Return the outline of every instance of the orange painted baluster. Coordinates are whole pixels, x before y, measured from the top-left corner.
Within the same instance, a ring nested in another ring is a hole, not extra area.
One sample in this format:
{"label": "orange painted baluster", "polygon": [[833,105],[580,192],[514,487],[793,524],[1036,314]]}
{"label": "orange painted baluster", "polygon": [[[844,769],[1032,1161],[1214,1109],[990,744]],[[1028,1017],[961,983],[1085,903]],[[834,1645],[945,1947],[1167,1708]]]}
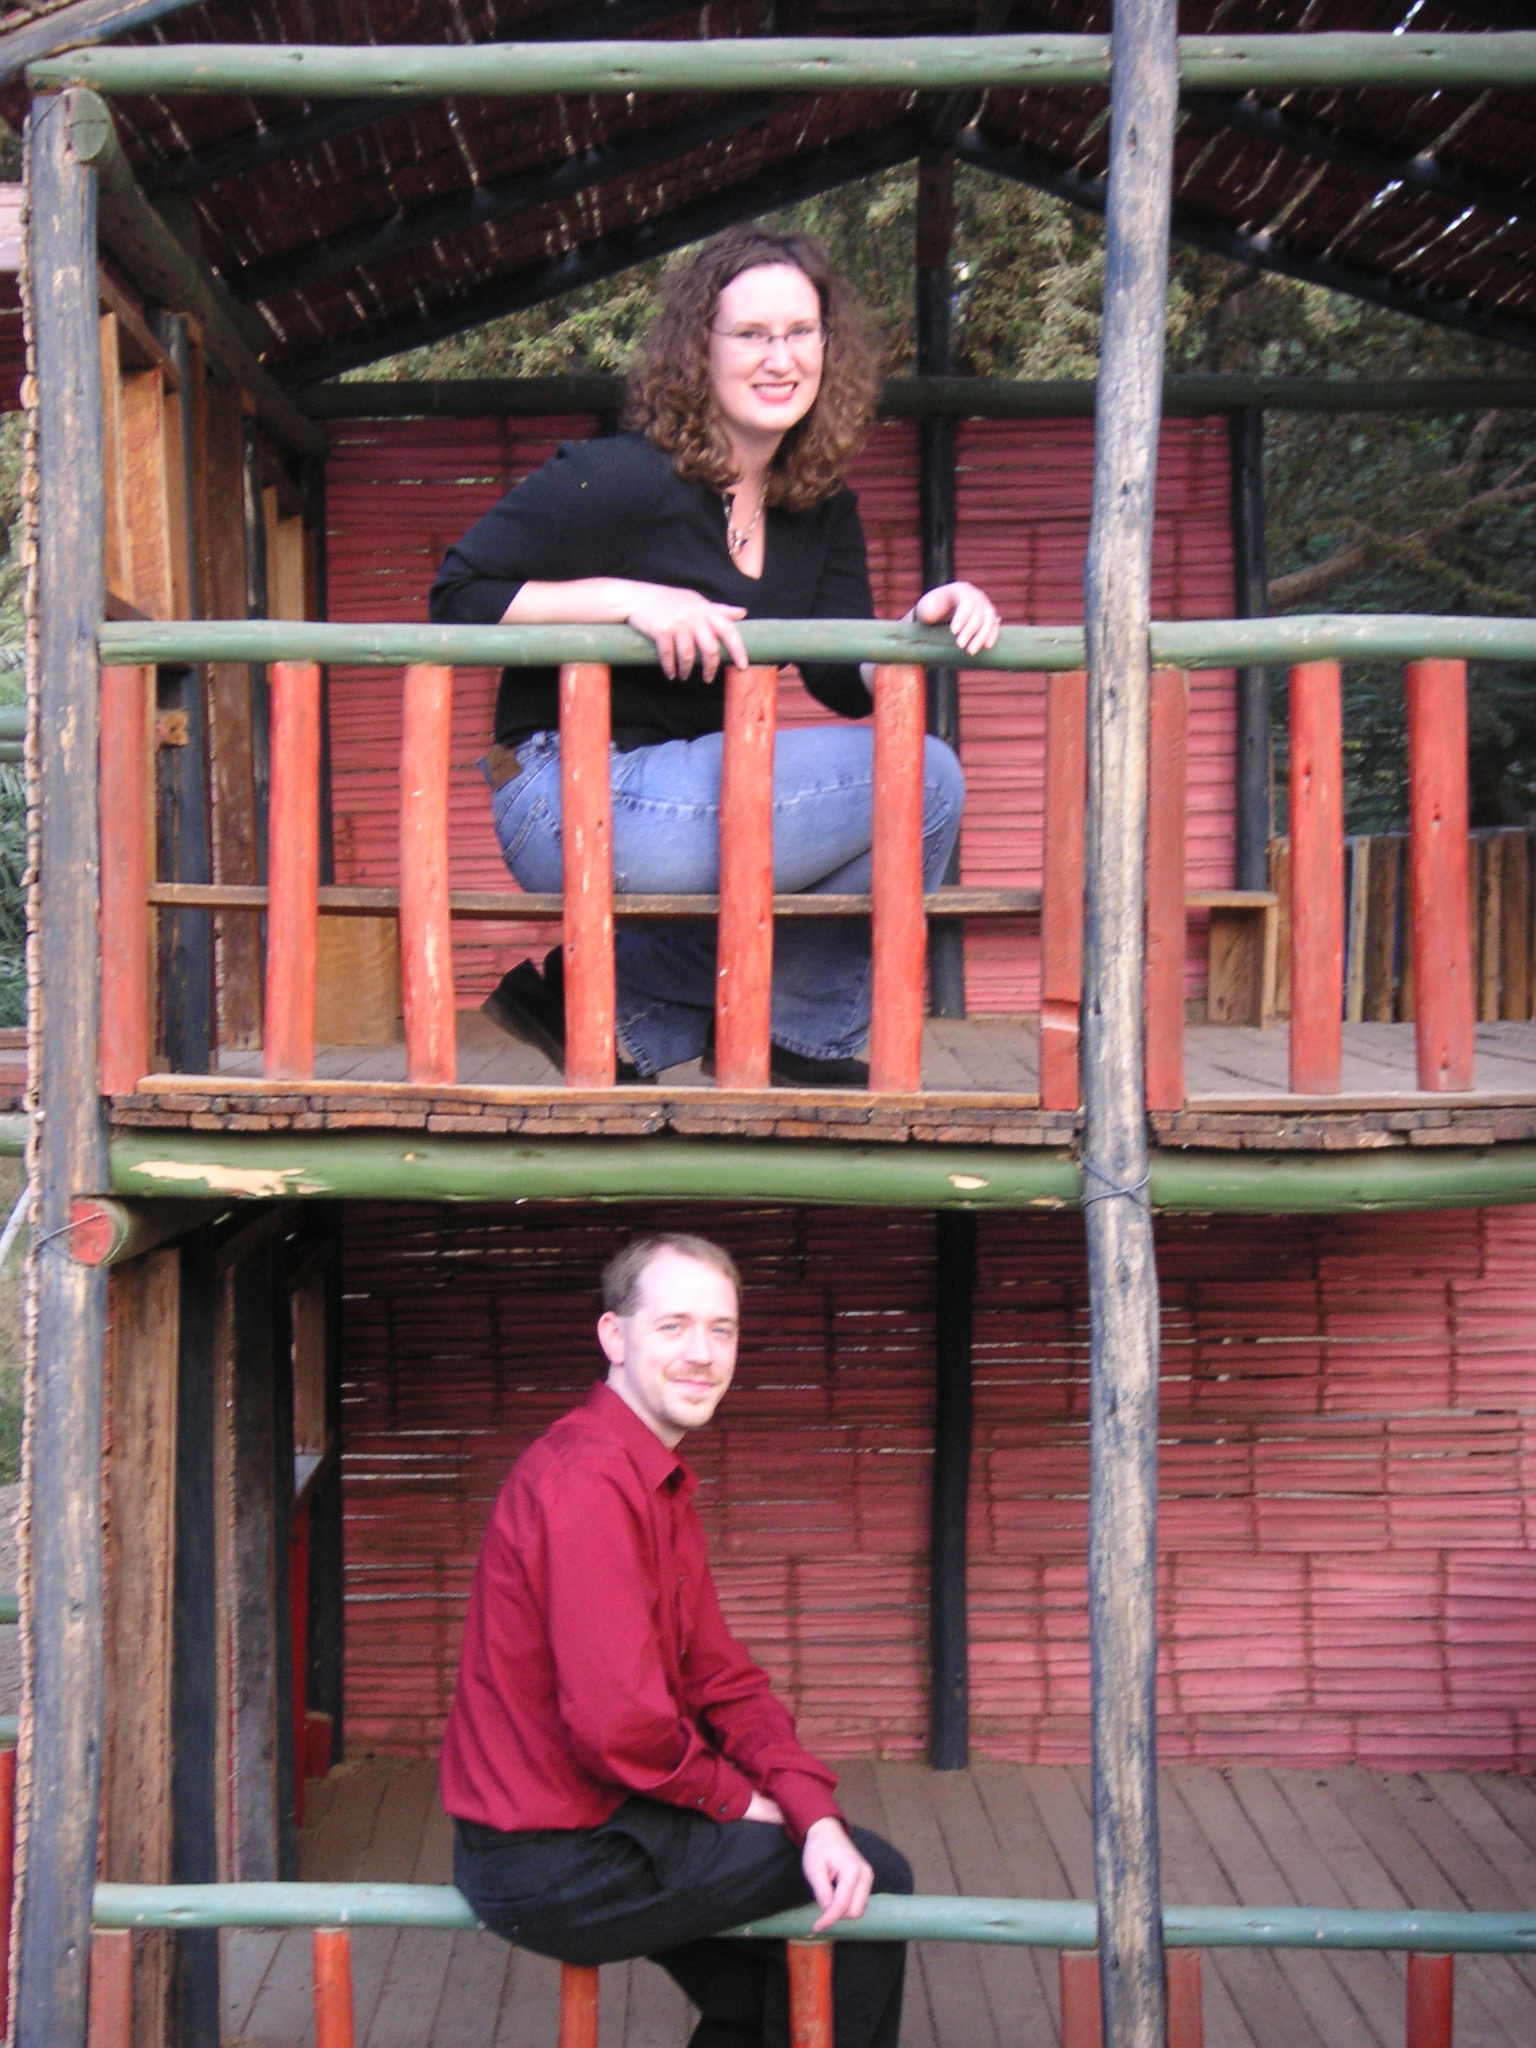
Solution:
{"label": "orange painted baluster", "polygon": [[14,1839],[16,1754],[14,1748],[0,1749],[0,2040],[7,2039],[9,2032],[10,1983],[10,1954],[14,1896]]}
{"label": "orange painted baluster", "polygon": [[343,1929],[316,1929],[312,1938],[315,2048],[354,2048],[354,2008],[350,1934]]}
{"label": "orange painted baluster", "polygon": [[1406,2048],[1453,2048],[1454,1980],[1454,1959],[1453,1955],[1410,1952],[1408,1956]]}
{"label": "orange painted baluster", "polygon": [[132,1093],[150,1068],[152,1023],[151,972],[153,924],[148,892],[153,873],[154,801],[150,739],[150,671],[141,667],[108,667],[101,669],[99,752],[101,967],[102,971],[100,1039],[101,1088],[104,1095]]}
{"label": "orange painted baluster", "polygon": [[559,2048],[597,2048],[599,2036],[599,1970],[595,1967],[561,1964]]}
{"label": "orange painted baluster", "polygon": [[1338,662],[1299,664],[1290,674],[1291,1006],[1289,1045],[1290,1090],[1306,1094],[1337,1094],[1341,1084],[1344,947],[1344,876],[1341,676]]}
{"label": "orange painted baluster", "polygon": [[873,957],[869,1087],[873,1092],[912,1093],[921,1088],[926,952],[922,857],[924,777],[925,673],[920,667],[902,664],[876,667],[874,688],[873,831],[871,895]]}
{"label": "orange painted baluster", "polygon": [[1147,907],[1145,979],[1147,1108],[1154,1110],[1177,1110],[1184,1098],[1184,991],[1186,936],[1185,883],[1188,698],[1186,677],[1179,671],[1159,669],[1151,677],[1147,843]]}
{"label": "orange painted baluster", "polygon": [[319,866],[320,678],[318,664],[279,661],[270,667],[270,762],[267,947],[263,1073],[270,1079],[310,1078],[314,1068]]}
{"label": "orange painted baluster", "polygon": [[566,1049],[565,1080],[571,1087],[606,1088],[614,1085],[616,1062],[611,790],[609,760],[611,726],[609,669],[600,664],[569,664],[560,670],[560,729]]}
{"label": "orange painted baluster", "polygon": [[1102,2015],[1099,1962],[1096,1951],[1063,1949],[1060,1953],[1059,1978],[1061,2026],[1061,2048],[1103,2048]]}
{"label": "orange painted baluster", "polygon": [[1053,674],[1047,678],[1046,742],[1041,927],[1041,998],[1039,1052],[1040,1105],[1047,1110],[1074,1110],[1080,1102],[1079,1045],[1083,931],[1086,794],[1086,673]]}
{"label": "orange painted baluster", "polygon": [[830,1942],[789,1941],[786,1945],[789,1976],[790,2018],[790,2048],[834,2048],[833,1991],[833,1950]]}
{"label": "orange painted baluster", "polygon": [[777,669],[759,666],[726,670],[720,802],[719,899],[715,1032],[717,1086],[758,1090],[769,1086],[773,937],[772,787],[776,712]]}
{"label": "orange painted baluster", "polygon": [[1425,1091],[1469,1090],[1474,1085],[1474,993],[1472,984],[1468,857],[1468,772],[1465,662],[1426,659],[1409,665],[1406,672],[1410,815],[1410,891],[1418,1084]]}
{"label": "orange painted baluster", "polygon": [[450,927],[448,785],[454,672],[446,666],[420,665],[406,669],[400,779],[399,909],[402,993],[408,1081],[452,1084],[457,1079],[455,1007]]}
{"label": "orange painted baluster", "polygon": [[1199,1949],[1173,1948],[1165,1951],[1167,2005],[1167,2048],[1204,2048],[1202,1978],[1202,1958]]}
{"label": "orange painted baluster", "polygon": [[87,2048],[131,2048],[133,2031],[132,1935],[128,1929],[96,1930],[92,1934],[89,1976]]}

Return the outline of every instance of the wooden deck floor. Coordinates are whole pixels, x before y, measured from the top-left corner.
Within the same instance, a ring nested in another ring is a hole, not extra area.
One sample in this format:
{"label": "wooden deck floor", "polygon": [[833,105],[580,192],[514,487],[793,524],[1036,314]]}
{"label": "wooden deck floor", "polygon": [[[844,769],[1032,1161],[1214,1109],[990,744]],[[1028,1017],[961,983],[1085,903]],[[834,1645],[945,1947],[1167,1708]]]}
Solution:
{"label": "wooden deck floor", "polygon": [[[1509,1909],[1536,1902],[1536,1782],[1511,1776],[1175,1768],[1163,1773],[1165,1893],[1178,1903]],[[921,1891],[978,1895],[1089,1896],[1091,1870],[1087,1772],[1078,1769],[992,1765],[939,1775],[914,1765],[846,1766],[842,1794],[851,1817],[882,1830],[910,1856]],[[485,1935],[361,1934],[354,1941],[359,2048],[555,2048],[557,1967]],[[1405,1969],[1401,1956],[1228,1950],[1208,1953],[1204,1967],[1207,2048],[1402,2048]],[[301,1872],[307,1878],[448,1880],[451,1842],[431,1766],[372,1760],[343,1766],[311,1793]],[[1052,2048],[1058,2042],[1055,1953],[931,1944],[914,1951],[901,2048]],[[308,1935],[225,1935],[226,2042],[239,2048],[300,2048],[311,2041]],[[1457,2048],[1527,2048],[1536,2038],[1536,1963],[1467,1957],[1457,1963]],[[602,2048],[684,2048],[690,2013],[679,1991],[651,1964],[610,1966],[602,1979]]]}

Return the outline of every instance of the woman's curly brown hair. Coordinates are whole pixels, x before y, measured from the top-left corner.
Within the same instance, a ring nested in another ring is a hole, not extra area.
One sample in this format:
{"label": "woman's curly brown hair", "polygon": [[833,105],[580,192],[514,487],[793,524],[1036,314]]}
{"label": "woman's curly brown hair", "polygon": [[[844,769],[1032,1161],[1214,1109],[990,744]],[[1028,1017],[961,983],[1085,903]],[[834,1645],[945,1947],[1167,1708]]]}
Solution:
{"label": "woman's curly brown hair", "polygon": [[783,436],[767,479],[766,503],[792,511],[806,511],[827,500],[839,487],[872,419],[880,385],[880,366],[868,319],[858,299],[836,276],[821,245],[808,236],[743,225],[709,239],[673,284],[630,375],[626,420],[667,453],[680,476],[724,494],[737,482],[734,458],[714,406],[709,368],[709,335],[722,290],[744,271],[763,265],[789,265],[800,270],[818,290],[825,336],[821,386],[809,413]]}

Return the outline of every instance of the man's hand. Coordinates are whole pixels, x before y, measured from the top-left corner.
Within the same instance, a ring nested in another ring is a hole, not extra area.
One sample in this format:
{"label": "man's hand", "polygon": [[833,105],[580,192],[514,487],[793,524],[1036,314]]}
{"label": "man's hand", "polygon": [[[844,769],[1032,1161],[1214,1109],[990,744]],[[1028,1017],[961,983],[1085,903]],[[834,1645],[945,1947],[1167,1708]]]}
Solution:
{"label": "man's hand", "polygon": [[872,1890],[874,1874],[870,1863],[862,1856],[839,1820],[829,1816],[814,1823],[807,1834],[802,1861],[804,1874],[818,1905],[823,1909],[812,1931],[820,1933],[840,1919],[859,1919],[863,1914]]}
{"label": "man's hand", "polygon": [[749,1821],[763,1822],[780,1826],[784,1826],[784,1815],[777,1803],[759,1791],[754,1791],[748,1808],[742,1818]]}

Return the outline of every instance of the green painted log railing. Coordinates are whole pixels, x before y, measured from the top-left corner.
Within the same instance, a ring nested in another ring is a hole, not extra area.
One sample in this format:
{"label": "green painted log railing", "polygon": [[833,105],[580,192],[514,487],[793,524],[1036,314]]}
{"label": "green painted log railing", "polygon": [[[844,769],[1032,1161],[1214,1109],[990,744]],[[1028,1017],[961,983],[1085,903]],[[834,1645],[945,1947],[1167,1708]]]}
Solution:
{"label": "green painted log railing", "polygon": [[[450,1931],[473,1930],[480,1924],[465,1898],[452,1887],[408,1884],[250,1883],[197,1885],[97,1884],[92,1918],[97,1927],[147,1929],[339,1927],[410,1928]],[[1536,1953],[1536,1912],[1361,1911],[1341,1909],[1173,1906],[1164,1909],[1164,1939],[1170,1946],[1367,1949],[1443,1953]],[[1095,1946],[1097,1914],[1092,1901],[874,1896],[860,1921],[838,1923],[829,1934],[840,1941],[927,1940],[1086,1949]],[[809,1938],[817,1909],[805,1906],[730,1930],[741,1938]]]}
{"label": "green painted log railing", "polygon": [[[626,626],[495,626],[215,620],[110,622],[100,628],[98,639],[102,660],[115,663],[315,661],[382,666],[416,663],[529,666],[573,662],[651,665],[655,649],[641,634]],[[1303,660],[1407,660],[1434,657],[1536,662],[1536,619],[1498,619],[1458,616],[1317,614],[1247,620],[1152,622],[1151,643],[1155,663],[1191,669],[1294,663]],[[860,620],[748,621],[742,629],[749,658],[760,663],[818,660],[955,665],[955,644],[948,632],[892,622]],[[992,650],[964,658],[964,667],[1017,672],[1064,671],[1084,666],[1082,628],[1005,626]]]}
{"label": "green painted log railing", "polygon": [[29,1132],[30,1120],[25,1112],[0,1112],[0,1157],[20,1156],[24,1153]]}
{"label": "green painted log railing", "polygon": [[[104,91],[139,94],[231,93],[312,98],[340,95],[523,95],[572,91],[727,90],[844,91],[1104,86],[1109,77],[1109,39],[1103,35],[721,39],[444,47],[181,44],[79,49],[30,64],[25,75],[33,91],[82,84]],[[1259,87],[1351,86],[1433,91],[1449,87],[1516,87],[1536,83],[1536,33],[1516,32],[1436,35],[1343,32],[1283,35],[1187,36],[1180,39],[1180,77],[1185,86],[1243,91]]]}
{"label": "green painted log railing", "polygon": [[26,727],[26,708],[24,704],[0,705],[0,740],[15,742],[24,739]]}

